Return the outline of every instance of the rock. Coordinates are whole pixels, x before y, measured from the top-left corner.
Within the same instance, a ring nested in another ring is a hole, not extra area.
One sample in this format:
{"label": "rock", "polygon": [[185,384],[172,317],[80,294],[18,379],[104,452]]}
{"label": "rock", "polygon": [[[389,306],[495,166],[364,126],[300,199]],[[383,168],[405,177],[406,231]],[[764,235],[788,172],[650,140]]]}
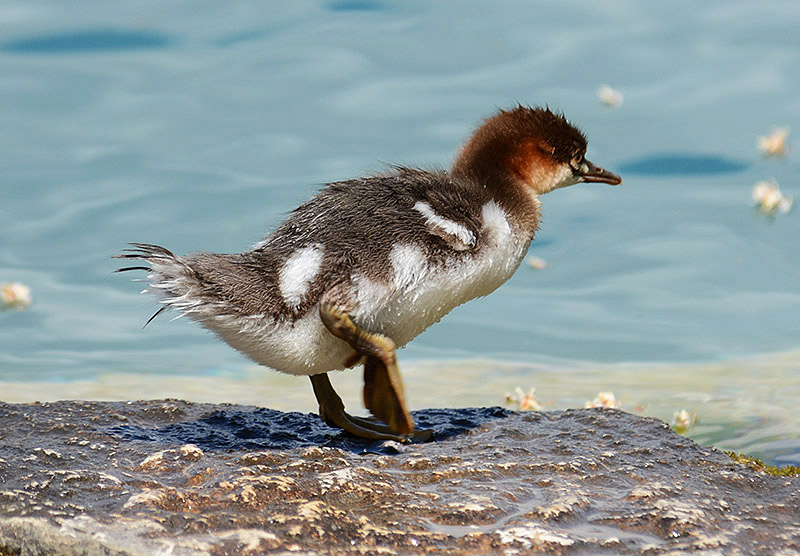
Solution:
{"label": "rock", "polygon": [[86,555],[359,554],[681,554],[800,554],[800,479],[766,476],[731,461],[725,454],[674,434],[665,423],[611,409],[516,413],[497,408],[416,411],[418,425],[436,430],[436,442],[410,445],[353,440],[321,423],[317,415],[279,412],[261,408],[164,400],[126,403],[68,402],[0,405],[0,555]]}

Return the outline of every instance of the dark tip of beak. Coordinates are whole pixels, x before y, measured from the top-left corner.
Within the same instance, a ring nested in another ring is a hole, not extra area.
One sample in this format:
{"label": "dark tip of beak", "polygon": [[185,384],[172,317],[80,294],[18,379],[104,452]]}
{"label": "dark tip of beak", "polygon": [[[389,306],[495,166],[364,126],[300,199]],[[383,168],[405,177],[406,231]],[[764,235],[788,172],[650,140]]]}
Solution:
{"label": "dark tip of beak", "polygon": [[623,182],[620,176],[601,167],[596,166],[588,160],[583,160],[587,167],[586,171],[581,173],[582,181],[586,182],[605,183],[611,185],[619,185]]}

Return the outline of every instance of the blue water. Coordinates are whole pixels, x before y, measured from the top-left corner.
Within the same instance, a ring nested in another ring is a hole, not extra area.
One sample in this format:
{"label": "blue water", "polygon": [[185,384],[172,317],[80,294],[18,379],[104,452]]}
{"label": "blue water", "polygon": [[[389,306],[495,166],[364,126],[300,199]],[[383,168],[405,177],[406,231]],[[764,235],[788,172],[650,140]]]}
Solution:
{"label": "blue water", "polygon": [[[15,400],[89,395],[71,387],[82,381],[104,384],[95,397],[159,397],[157,385],[171,377],[208,378],[208,397],[236,398],[218,385],[250,376],[250,362],[191,323],[162,318],[140,329],[156,306],[108,258],[130,241],[160,243],[179,253],[197,250],[232,252],[247,249],[323,183],[379,170],[387,163],[446,167],[463,139],[485,115],[513,103],[546,104],[563,111],[589,135],[589,159],[624,175],[623,188],[584,184],[544,196],[544,222],[531,251],[549,263],[539,272],[523,265],[513,279],[492,296],[460,308],[403,350],[400,363],[412,369],[433,365],[454,386],[428,402],[441,405],[494,404],[517,385],[547,389],[561,369],[570,369],[557,405],[579,403],[601,390],[629,391],[630,409],[645,399],[675,396],[674,411],[692,405],[715,432],[696,432],[700,440],[751,451],[771,461],[800,463],[800,422],[790,415],[800,400],[800,222],[797,212],[766,218],[751,207],[750,192],[756,181],[775,177],[785,194],[800,198],[800,158],[793,150],[782,160],[762,158],[755,139],[781,124],[800,130],[800,5],[795,2],[656,3],[592,2],[531,3],[342,1],[264,4],[252,2],[114,3],[5,0],[0,6],[0,282],[20,281],[32,287],[34,303],[26,312],[0,312],[0,399]],[[308,385],[263,371],[264,382],[279,385],[277,399],[294,390],[313,401]],[[603,107],[594,93],[605,82],[625,92],[625,103],[618,109]],[[465,379],[462,369],[478,361],[485,378]],[[714,369],[727,378],[708,390],[707,374],[697,369]],[[734,395],[726,389],[735,384],[759,384]],[[203,392],[178,390],[174,395],[199,399]],[[736,444],[746,429],[754,435],[752,443]],[[758,407],[786,408],[763,418]],[[107,376],[126,377],[122,391]],[[656,415],[669,420],[671,406]]]}

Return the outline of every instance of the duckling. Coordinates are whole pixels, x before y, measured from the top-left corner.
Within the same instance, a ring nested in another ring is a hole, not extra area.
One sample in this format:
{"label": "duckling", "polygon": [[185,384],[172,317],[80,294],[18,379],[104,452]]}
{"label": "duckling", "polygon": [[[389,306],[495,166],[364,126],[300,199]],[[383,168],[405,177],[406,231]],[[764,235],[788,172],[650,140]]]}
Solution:
{"label": "duckling", "polygon": [[[620,185],[621,177],[586,160],[587,138],[562,115],[541,107],[520,106],[500,111],[483,122],[462,147],[450,171],[397,166],[382,174],[331,183],[294,211],[274,232],[247,252],[234,254],[193,253],[181,257],[160,246],[136,242],[116,258],[144,260],[148,265],[118,269],[147,271],[148,290],[159,295],[162,306],[151,319],[168,307],[188,316],[258,363],[284,373],[309,376],[323,421],[359,438],[424,441],[432,432],[416,429],[407,405],[395,352],[454,308],[470,300],[489,294],[511,277],[522,262],[540,222],[540,195],[581,182]],[[351,368],[361,362],[364,369],[364,404],[375,418],[351,416],[329,382],[328,371]]]}

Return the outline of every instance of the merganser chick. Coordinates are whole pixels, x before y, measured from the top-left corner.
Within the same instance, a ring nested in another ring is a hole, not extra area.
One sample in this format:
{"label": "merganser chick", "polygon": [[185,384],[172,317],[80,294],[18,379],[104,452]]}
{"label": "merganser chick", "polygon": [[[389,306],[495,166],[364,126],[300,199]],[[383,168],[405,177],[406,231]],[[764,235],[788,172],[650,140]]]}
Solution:
{"label": "merganser chick", "polygon": [[[520,106],[499,112],[485,121],[464,145],[449,171],[396,167],[384,174],[331,183],[289,215],[288,219],[252,250],[239,254],[194,253],[181,257],[160,246],[136,243],[117,258],[145,260],[149,265],[118,269],[148,271],[149,291],[160,293],[163,306],[151,319],[166,308],[176,308],[258,363],[285,373],[310,376],[322,420],[355,436],[372,439],[426,440],[432,433],[416,430],[407,406],[395,352],[458,305],[493,292],[515,273],[541,221],[539,195],[583,181],[619,185],[622,178],[586,160],[587,138],[562,115],[544,108]],[[376,419],[350,416],[330,383],[326,372],[348,368],[364,361],[364,404]]]}

